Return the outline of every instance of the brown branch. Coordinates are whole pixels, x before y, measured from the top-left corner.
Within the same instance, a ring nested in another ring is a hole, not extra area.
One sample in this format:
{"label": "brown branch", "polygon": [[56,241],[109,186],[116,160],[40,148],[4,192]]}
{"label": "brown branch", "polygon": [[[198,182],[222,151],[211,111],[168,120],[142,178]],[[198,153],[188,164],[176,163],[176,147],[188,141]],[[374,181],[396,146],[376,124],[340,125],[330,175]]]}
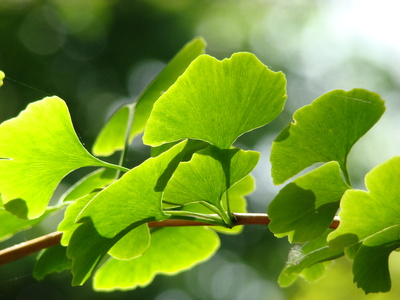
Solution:
{"label": "brown branch", "polygon": [[[32,240],[18,244],[0,251],[0,266],[20,259],[34,253],[46,248],[57,245],[60,243],[62,232],[54,232],[49,234],[48,234]],[[233,213],[235,221],[233,225],[269,225],[270,220],[267,214],[255,213]],[[169,219],[164,221],[154,222],[149,222],[148,224],[150,228],[181,226],[215,226],[211,224],[201,222],[184,220]],[[335,229],[339,226],[339,219],[335,218],[329,227]]]}

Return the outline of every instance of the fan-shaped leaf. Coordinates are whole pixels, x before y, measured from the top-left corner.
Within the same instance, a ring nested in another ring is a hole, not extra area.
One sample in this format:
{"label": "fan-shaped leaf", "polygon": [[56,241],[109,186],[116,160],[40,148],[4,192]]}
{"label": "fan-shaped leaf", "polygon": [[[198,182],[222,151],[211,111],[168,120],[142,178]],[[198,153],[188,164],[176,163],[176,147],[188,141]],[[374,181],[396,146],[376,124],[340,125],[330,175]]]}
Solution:
{"label": "fan-shaped leaf", "polygon": [[140,257],[127,261],[110,259],[95,273],[93,285],[95,290],[109,291],[117,289],[122,290],[133,289],[139,286],[143,287],[149,284],[157,274],[163,274],[172,275],[188,269],[212,256],[219,247],[219,238],[213,231],[204,227],[195,227],[177,228],[162,228],[155,231],[152,235],[152,239],[151,244],[147,251]]}
{"label": "fan-shaped leaf", "polygon": [[282,110],[286,99],[286,83],[284,74],[272,72],[251,53],[235,53],[231,58],[220,61],[208,55],[202,55],[195,59],[185,72],[166,93],[161,96],[154,106],[145,129],[143,140],[148,145],[155,146],[187,138],[202,140],[224,149],[229,148],[236,139],[244,133],[265,125],[275,119]]}
{"label": "fan-shaped leaf", "polygon": [[319,162],[337,161],[348,180],[346,161],[347,156],[355,142],[360,138],[379,120],[385,109],[384,102],[377,94],[361,89],[354,89],[348,92],[337,90],[326,93],[308,105],[296,111],[293,117],[294,121],[278,135],[273,144],[271,152],[272,176],[275,184],[280,184],[312,164]]}
{"label": "fan-shaped leaf", "polygon": [[48,202],[56,187],[64,176],[75,169],[87,166],[111,166],[97,159],[88,153],[79,140],[73,128],[67,107],[64,101],[57,97],[49,97],[40,101],[32,103],[17,117],[9,120],[0,125],[0,191],[4,205],[6,209],[22,218],[27,218],[31,219],[39,217],[45,210]]}

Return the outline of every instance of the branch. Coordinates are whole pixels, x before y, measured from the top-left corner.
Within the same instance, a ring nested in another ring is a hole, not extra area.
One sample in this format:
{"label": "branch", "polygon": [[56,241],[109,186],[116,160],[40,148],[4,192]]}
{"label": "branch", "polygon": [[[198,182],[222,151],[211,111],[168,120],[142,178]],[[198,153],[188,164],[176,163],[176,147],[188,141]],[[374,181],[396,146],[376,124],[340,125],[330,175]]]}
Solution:
{"label": "branch", "polygon": [[[18,244],[0,251],[0,266],[20,259],[43,249],[51,247],[59,244],[62,236],[62,232],[54,232],[49,234],[48,234],[32,240]],[[234,221],[234,226],[241,225],[269,225],[270,220],[267,214],[255,213],[233,213]],[[163,221],[155,222],[148,222],[149,228],[185,226],[214,226],[214,225],[202,222],[183,220],[168,219]],[[339,226],[339,219],[335,218],[329,227],[335,229]]]}

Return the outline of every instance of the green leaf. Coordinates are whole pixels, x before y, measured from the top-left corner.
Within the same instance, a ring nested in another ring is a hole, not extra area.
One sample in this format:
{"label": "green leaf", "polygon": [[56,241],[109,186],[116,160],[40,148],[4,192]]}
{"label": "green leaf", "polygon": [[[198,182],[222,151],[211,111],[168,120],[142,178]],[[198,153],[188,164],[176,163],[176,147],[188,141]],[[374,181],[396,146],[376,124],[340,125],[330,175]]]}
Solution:
{"label": "green leaf", "polygon": [[320,162],[337,161],[346,177],[346,181],[349,182],[346,163],[347,156],[355,142],[363,136],[379,119],[385,110],[384,102],[377,94],[361,89],[354,89],[348,92],[337,90],[329,92],[316,99],[313,103],[297,110],[293,117],[294,121],[280,133],[273,143],[271,153],[272,175],[275,184],[280,184],[314,163]]}
{"label": "green leaf", "polygon": [[382,292],[390,290],[390,278],[387,259],[390,253],[400,246],[400,208],[399,204],[400,194],[400,157],[395,157],[372,169],[366,176],[365,184],[368,191],[354,190],[348,190],[342,198],[340,216],[341,221],[339,227],[328,236],[329,245],[339,249],[350,246],[350,254],[354,259],[353,269],[355,282],[367,293],[372,292]]}
{"label": "green leaf", "polygon": [[3,81],[5,77],[5,73],[4,72],[0,70],[0,88],[3,84]]}
{"label": "green leaf", "polygon": [[150,232],[147,224],[144,224],[132,230],[119,240],[108,252],[112,256],[117,259],[124,260],[128,260],[139,256],[143,254],[150,244]]}
{"label": "green leaf", "polygon": [[14,234],[20,231],[28,229],[37,224],[41,222],[46,218],[52,213],[62,208],[60,207],[48,207],[45,212],[41,217],[31,220],[24,220],[19,218],[13,214],[7,211],[2,207],[0,207],[0,241],[4,240],[10,237]]}
{"label": "green leaf", "polygon": [[33,219],[43,214],[50,199],[56,187],[64,176],[76,169],[87,166],[117,167],[101,161],[89,154],[80,142],[73,128],[67,107],[64,101],[57,97],[47,97],[40,101],[32,103],[17,117],[9,120],[0,125],[0,164],[0,191],[5,208],[19,217]]}
{"label": "green leaf", "polygon": [[111,183],[116,179],[117,171],[113,169],[102,168],[96,170],[85,176],[73,185],[61,196],[60,201],[70,201],[75,200],[95,191],[103,188]]}
{"label": "green leaf", "polygon": [[[237,213],[247,213],[247,202],[244,196],[248,195],[254,190],[255,186],[254,178],[250,175],[248,175],[239,181],[230,188],[223,194],[222,199],[223,209],[227,211],[226,198],[226,194],[229,193],[230,211]],[[214,213],[213,211],[203,205],[199,203],[190,203],[190,204],[183,206],[181,210],[192,212],[196,212],[206,214],[210,214]],[[242,232],[244,226],[235,226],[231,228],[224,227],[220,226],[213,226],[212,229],[225,234],[238,234]]]}
{"label": "green leaf", "polygon": [[277,236],[280,237],[288,235],[290,243],[299,243],[309,241],[314,239],[323,233],[330,225],[339,207],[340,200],[345,191],[350,188],[343,180],[340,174],[340,169],[337,162],[330,162],[296,179],[284,187],[269,205],[268,212],[271,221],[268,228]]}
{"label": "green leaf", "polygon": [[134,116],[130,114],[132,114],[134,109],[134,105],[124,105],[116,111],[108,121],[99,134],[96,139],[92,149],[93,154],[97,156],[108,156],[112,155],[115,151],[124,149],[125,143],[129,118]]}
{"label": "green leaf", "polygon": [[247,175],[253,169],[257,163],[259,158],[259,153],[252,151],[244,151],[238,148],[230,149],[220,149],[214,146],[210,146],[195,153],[190,161],[180,163],[164,191],[163,200],[167,202],[181,205],[196,202],[205,201],[217,207],[222,207],[221,198],[225,191]]}
{"label": "green leaf", "polygon": [[400,225],[394,225],[383,230],[369,237],[364,240],[355,257],[353,265],[354,280],[357,284],[357,286],[363,289],[367,294],[373,292],[388,292],[391,288],[391,281],[388,266],[388,259],[391,252],[400,247]]}
{"label": "green leaf", "polygon": [[372,235],[380,231],[395,225],[400,224],[400,208],[399,204],[400,194],[400,157],[394,157],[389,160],[374,168],[366,175],[365,184],[368,191],[356,190],[347,190],[341,201],[339,216],[341,221],[339,227],[329,235],[328,239],[330,247],[343,248],[355,244]]}
{"label": "green leaf", "polygon": [[325,233],[316,239],[303,245],[304,246],[296,245],[294,246],[289,253],[288,261],[285,267],[282,271],[277,282],[282,286],[287,286],[291,284],[300,276],[304,277],[307,281],[313,281],[322,276],[329,261],[342,256],[344,254],[342,249],[332,249],[327,246],[326,237],[331,230],[326,230]]}
{"label": "green leaf", "polygon": [[164,227],[153,232],[151,244],[147,251],[140,257],[127,261],[113,259],[109,259],[95,274],[93,283],[94,289],[99,291],[124,290],[133,289],[139,286],[143,287],[149,284],[157,274],[173,275],[190,268],[206,260],[213,255],[219,246],[219,237],[211,230],[204,227],[182,227],[170,228]]}
{"label": "green leaf", "polygon": [[71,237],[67,251],[67,255],[72,261],[72,273],[73,275],[72,286],[81,285],[89,278],[93,271],[101,262],[111,248],[115,244],[128,232],[141,224],[133,224],[112,238],[107,238],[102,236],[98,233],[91,220],[88,220],[84,223],[79,225],[78,229],[75,229]]}
{"label": "green leaf", "polygon": [[47,275],[54,272],[60,272],[71,268],[71,260],[67,257],[66,252],[67,248],[60,245],[56,245],[46,249],[38,256],[38,260],[36,263],[33,273],[33,277],[38,280],[43,280],[45,277]]}
{"label": "green leaf", "polygon": [[154,106],[145,129],[143,140],[145,144],[155,146],[187,138],[206,141],[220,148],[229,148],[238,137],[244,133],[265,125],[275,119],[283,109],[286,97],[286,81],[284,75],[280,72],[276,73],[271,71],[252,54],[248,53],[235,53],[231,58],[220,61],[208,55],[202,55],[195,59],[181,77],[159,99]]}
{"label": "green leaf", "polygon": [[142,164],[126,173],[118,180],[99,193],[85,208],[79,216],[80,222],[90,218],[99,234],[105,237],[111,238],[131,224],[138,222],[156,220],[162,220],[168,218],[162,210],[161,203],[161,196],[166,184],[185,153],[186,147],[188,143],[184,141],[158,156],[147,160]]}
{"label": "green leaf", "polygon": [[[204,40],[200,38],[196,38],[184,46],[158,75],[146,89],[141,94],[138,98],[135,110],[134,111],[132,127],[130,131],[130,142],[134,137],[143,132],[145,126],[150,115],[153,105],[156,101],[176,80],[186,69],[195,58],[204,52],[206,45]],[[129,111],[129,107],[125,106],[119,109],[112,117],[102,130],[96,140],[93,147],[93,154],[100,156],[108,156],[119,150],[123,150],[126,137],[126,129],[128,125]]]}
{"label": "green leaf", "polygon": [[97,195],[97,192],[93,192],[78,199],[73,203],[68,206],[65,212],[64,219],[59,223],[58,227],[58,231],[64,232],[61,239],[61,245],[67,246],[73,233],[81,224],[75,222],[78,216],[86,205]]}

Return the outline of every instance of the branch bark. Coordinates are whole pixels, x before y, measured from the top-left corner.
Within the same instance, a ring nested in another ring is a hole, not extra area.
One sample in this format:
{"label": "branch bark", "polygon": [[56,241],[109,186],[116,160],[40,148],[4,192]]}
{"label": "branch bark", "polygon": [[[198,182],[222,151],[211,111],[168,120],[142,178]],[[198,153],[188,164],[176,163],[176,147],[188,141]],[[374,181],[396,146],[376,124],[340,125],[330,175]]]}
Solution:
{"label": "branch bark", "polygon": [[[0,266],[17,260],[39,251],[59,244],[62,236],[62,232],[54,232],[13,246],[0,251]],[[235,221],[233,226],[244,225],[269,225],[270,220],[267,214],[255,213],[235,213],[233,214]],[[169,219],[158,222],[148,222],[149,228],[182,226],[216,226],[207,223],[184,220]],[[339,219],[335,218],[329,227],[335,229],[339,226]]]}

